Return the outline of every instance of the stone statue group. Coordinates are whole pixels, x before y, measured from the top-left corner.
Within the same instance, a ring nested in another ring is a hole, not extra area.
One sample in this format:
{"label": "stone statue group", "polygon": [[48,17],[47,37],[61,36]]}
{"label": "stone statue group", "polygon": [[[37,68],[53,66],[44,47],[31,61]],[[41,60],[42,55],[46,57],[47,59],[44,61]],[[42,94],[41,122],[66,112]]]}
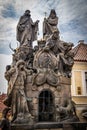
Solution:
{"label": "stone statue group", "polygon": [[[74,43],[68,43],[61,40],[59,35],[59,31],[57,27],[58,23],[58,18],[54,9],[52,9],[49,16],[46,18],[44,18],[43,25],[43,37],[42,39],[37,41],[38,45],[33,48],[33,41],[37,40],[37,39],[38,28],[39,20],[34,23],[31,17],[30,10],[26,10],[24,14],[20,19],[17,26],[17,40],[20,44],[19,48],[13,49],[13,55],[12,53],[13,61],[12,59],[12,64],[7,66],[6,68],[5,77],[7,79],[8,83],[7,98],[4,102],[8,107],[11,107],[12,111],[12,122],[17,123],[32,122],[34,121],[32,114],[31,115],[30,105],[28,105],[28,102],[32,102],[32,99],[27,97],[26,93],[26,88],[25,88],[27,80],[27,78],[30,74],[32,77],[32,86],[35,85],[39,86],[40,85],[44,85],[42,84],[47,83],[52,86],[57,87],[58,83],[58,76],[62,75],[63,76],[70,78],[71,76],[71,71],[74,61],[73,59],[74,55],[72,50],[73,44]],[[67,113],[67,108],[66,110],[62,108],[57,107],[57,110],[64,111]],[[72,102],[68,102],[69,105]],[[56,120],[59,120],[59,116],[58,119]],[[70,109],[72,109],[71,106]]]}

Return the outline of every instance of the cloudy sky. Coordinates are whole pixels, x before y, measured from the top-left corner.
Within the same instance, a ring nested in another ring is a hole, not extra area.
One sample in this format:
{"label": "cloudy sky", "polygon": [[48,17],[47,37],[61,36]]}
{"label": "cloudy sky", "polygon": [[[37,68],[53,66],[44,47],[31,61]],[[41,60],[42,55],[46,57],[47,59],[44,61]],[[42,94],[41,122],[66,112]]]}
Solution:
{"label": "cloudy sky", "polygon": [[11,57],[12,52],[9,48],[9,43],[11,42],[13,47],[16,48],[17,44],[16,37],[16,27],[19,19],[22,14],[23,16],[24,11],[27,9],[31,10],[31,16],[33,20],[34,21],[38,19],[40,20],[39,27],[39,32],[38,39],[42,38],[42,24],[44,17],[45,12],[47,12],[47,17],[49,14],[51,9],[55,9],[56,12],[59,18],[58,29],[59,27],[60,32],[60,36],[62,40],[69,42],[73,42],[75,46],[76,45],[77,45],[79,40],[85,40],[85,43],[87,43],[87,0],[0,0],[0,91],[2,92],[6,92],[7,87],[7,83],[5,79],[4,78],[5,67],[7,64],[11,64],[12,55]]}

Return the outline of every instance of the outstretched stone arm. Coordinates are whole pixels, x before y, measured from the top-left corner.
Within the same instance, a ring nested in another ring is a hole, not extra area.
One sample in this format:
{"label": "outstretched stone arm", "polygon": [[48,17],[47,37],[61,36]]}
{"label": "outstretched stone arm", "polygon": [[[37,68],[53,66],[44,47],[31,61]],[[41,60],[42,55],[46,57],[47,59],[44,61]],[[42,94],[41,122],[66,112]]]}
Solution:
{"label": "outstretched stone arm", "polygon": [[5,78],[9,81],[12,74],[15,72],[15,68],[12,67],[11,69],[5,72]]}

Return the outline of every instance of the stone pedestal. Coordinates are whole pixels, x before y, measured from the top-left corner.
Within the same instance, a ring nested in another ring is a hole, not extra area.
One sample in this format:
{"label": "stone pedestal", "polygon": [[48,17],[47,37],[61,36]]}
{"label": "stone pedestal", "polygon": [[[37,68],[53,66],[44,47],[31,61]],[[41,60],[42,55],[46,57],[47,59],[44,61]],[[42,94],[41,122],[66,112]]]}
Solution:
{"label": "stone pedestal", "polygon": [[73,123],[64,123],[50,122],[45,122],[41,123],[36,123],[33,125],[24,125],[20,124],[22,125],[16,125],[18,124],[14,125],[14,123],[11,128],[13,129],[11,130],[87,130],[87,123],[79,123],[81,122]]}
{"label": "stone pedestal", "polygon": [[26,124],[24,125],[20,124],[22,125],[18,124],[12,124],[11,126],[11,130],[33,130],[34,129],[34,125],[28,125]]}
{"label": "stone pedestal", "polygon": [[64,124],[63,126],[63,130],[73,130],[73,127],[69,124]]}

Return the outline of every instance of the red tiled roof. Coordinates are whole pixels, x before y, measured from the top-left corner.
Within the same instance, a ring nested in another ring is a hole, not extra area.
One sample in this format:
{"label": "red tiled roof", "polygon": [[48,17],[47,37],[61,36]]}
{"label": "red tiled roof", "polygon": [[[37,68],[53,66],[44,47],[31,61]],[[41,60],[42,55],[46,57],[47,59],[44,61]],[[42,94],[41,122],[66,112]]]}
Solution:
{"label": "red tiled roof", "polygon": [[0,103],[0,111],[1,113],[4,109],[5,108],[7,107],[1,102]]}
{"label": "red tiled roof", "polygon": [[0,95],[0,111],[1,113],[6,106],[3,104],[3,100],[7,97],[7,94],[4,94]]}
{"label": "red tiled roof", "polygon": [[0,95],[0,101],[3,101],[7,96],[7,94],[4,94],[4,93]]}
{"label": "red tiled roof", "polygon": [[74,61],[78,61],[87,62],[87,44],[82,43],[78,44],[74,49],[73,47],[74,57]]}

